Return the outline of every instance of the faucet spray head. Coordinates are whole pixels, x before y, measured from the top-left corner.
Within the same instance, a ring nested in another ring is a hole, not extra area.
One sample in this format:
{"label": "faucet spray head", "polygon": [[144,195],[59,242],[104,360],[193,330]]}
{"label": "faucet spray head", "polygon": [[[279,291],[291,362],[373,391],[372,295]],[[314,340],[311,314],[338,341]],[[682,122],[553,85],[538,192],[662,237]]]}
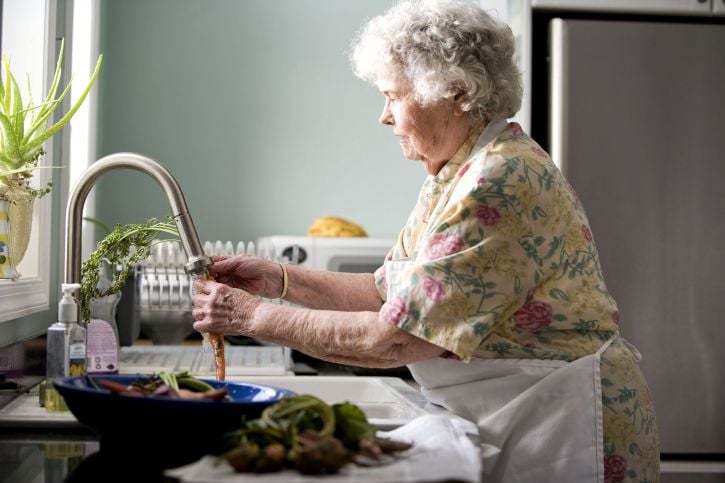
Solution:
{"label": "faucet spray head", "polygon": [[185,273],[197,277],[201,275],[205,276],[208,272],[208,267],[214,263],[211,258],[206,255],[199,256],[193,256],[189,257],[188,262],[184,267]]}

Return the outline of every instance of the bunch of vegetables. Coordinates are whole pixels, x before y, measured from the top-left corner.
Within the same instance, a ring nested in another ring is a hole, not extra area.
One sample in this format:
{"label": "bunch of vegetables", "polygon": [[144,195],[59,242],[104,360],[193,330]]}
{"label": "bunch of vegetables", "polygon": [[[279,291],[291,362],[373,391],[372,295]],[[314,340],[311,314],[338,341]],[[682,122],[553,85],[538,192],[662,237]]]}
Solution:
{"label": "bunch of vegetables", "polygon": [[[119,291],[125,282],[130,269],[148,256],[153,246],[162,241],[159,237],[163,234],[169,235],[174,238],[178,238],[178,230],[172,218],[168,217],[165,221],[152,218],[141,224],[116,225],[98,244],[87,260],[83,262],[81,269],[81,278],[80,301],[82,320],[90,320],[90,300],[113,294]],[[99,290],[98,283],[102,264],[104,260],[108,261],[112,267],[119,267],[111,286],[106,290]]]}
{"label": "bunch of vegetables", "polygon": [[280,402],[265,409],[260,418],[245,422],[242,428],[228,435],[229,448],[221,457],[230,463],[237,472],[267,472],[278,471],[284,468],[294,468],[304,474],[324,474],[336,473],[342,466],[351,461],[360,464],[373,464],[385,453],[392,453],[409,449],[412,445],[377,437],[375,427],[369,424],[363,411],[357,406],[348,402],[330,405],[310,394],[282,398]]}
{"label": "bunch of vegetables", "polygon": [[87,376],[88,381],[92,386],[109,390],[115,393],[131,396],[148,396],[165,397],[173,399],[185,399],[221,401],[227,399],[228,387],[215,388],[203,381],[192,376],[186,372],[175,374],[163,372],[147,377],[140,377],[130,385],[124,385],[114,381],[103,379],[97,379]]}

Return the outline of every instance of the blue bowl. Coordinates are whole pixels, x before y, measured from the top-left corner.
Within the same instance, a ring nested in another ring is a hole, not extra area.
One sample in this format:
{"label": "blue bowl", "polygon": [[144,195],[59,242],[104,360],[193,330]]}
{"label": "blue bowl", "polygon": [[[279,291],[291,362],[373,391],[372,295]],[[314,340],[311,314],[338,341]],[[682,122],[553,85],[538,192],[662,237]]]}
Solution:
{"label": "blue bowl", "polygon": [[[282,397],[295,395],[292,391],[269,386],[202,379],[215,388],[227,387],[231,400],[217,401],[175,399],[155,396],[151,397],[129,396],[94,387],[86,376],[60,378],[54,381],[54,386],[63,397],[70,410],[79,421],[99,434],[102,452],[119,457],[133,457],[138,461],[166,468],[189,463],[206,454],[219,453],[223,448],[223,437],[225,433],[239,428],[243,419],[253,419],[259,416],[266,407],[279,401]],[[101,375],[93,377],[95,381],[106,380],[126,385],[150,376],[138,375]]]}

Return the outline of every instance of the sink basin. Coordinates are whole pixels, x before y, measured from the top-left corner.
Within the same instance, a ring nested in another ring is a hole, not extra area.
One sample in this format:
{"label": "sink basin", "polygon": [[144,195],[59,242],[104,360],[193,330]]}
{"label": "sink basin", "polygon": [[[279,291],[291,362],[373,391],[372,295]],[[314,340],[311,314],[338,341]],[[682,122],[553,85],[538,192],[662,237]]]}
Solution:
{"label": "sink basin", "polygon": [[357,405],[365,412],[370,422],[381,429],[390,429],[400,426],[425,413],[424,407],[427,402],[419,392],[399,378],[348,376],[242,376],[228,379],[233,380],[273,386],[291,390],[299,394],[310,394],[318,397],[329,404],[348,401]]}

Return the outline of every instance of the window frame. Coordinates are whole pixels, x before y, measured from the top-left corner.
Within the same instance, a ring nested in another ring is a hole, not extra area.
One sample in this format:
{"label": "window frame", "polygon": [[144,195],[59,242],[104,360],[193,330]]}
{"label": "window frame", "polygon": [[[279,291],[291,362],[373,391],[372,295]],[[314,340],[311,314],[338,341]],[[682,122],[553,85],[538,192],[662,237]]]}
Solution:
{"label": "window frame", "polygon": [[[49,196],[35,200],[32,229],[35,233],[31,240],[26,257],[37,256],[37,273],[14,281],[8,280],[0,280],[0,328],[7,329],[7,321],[48,310],[50,306],[52,235],[51,229],[53,206],[57,203],[62,203],[62,193],[57,189],[59,184],[56,180],[54,189]],[[38,41],[32,36],[37,35],[38,29],[18,28],[13,29],[9,22],[25,26],[42,24],[43,35],[42,46],[42,62],[34,64],[33,68],[20,66],[24,76],[27,71],[31,79],[41,79],[39,91],[33,87],[35,101],[49,89],[55,68],[56,54],[56,38],[57,0],[4,0],[1,5],[2,9],[2,53],[12,58],[22,58],[25,46]],[[49,139],[45,144],[46,153],[40,165],[59,165],[53,139]],[[41,186],[53,179],[52,170],[38,170],[36,176]]]}

